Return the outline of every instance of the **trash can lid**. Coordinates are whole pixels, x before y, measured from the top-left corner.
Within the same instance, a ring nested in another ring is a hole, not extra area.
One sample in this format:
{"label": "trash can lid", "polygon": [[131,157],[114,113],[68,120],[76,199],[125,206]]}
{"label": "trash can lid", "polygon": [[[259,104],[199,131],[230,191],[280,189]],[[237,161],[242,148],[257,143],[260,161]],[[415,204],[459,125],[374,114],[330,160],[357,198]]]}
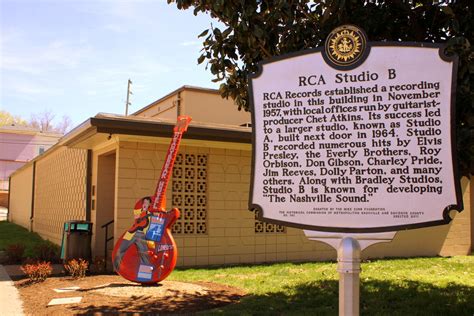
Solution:
{"label": "trash can lid", "polygon": [[92,228],[92,222],[88,221],[78,220],[72,220],[74,221],[69,221],[65,222],[65,230],[72,231],[84,231],[91,232]]}

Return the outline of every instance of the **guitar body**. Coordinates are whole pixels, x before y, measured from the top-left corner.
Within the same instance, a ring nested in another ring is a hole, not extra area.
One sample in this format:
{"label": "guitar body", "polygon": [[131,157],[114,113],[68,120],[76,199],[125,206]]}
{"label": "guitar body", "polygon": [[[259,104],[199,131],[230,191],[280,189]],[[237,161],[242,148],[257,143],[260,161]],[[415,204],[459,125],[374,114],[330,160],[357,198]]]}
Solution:
{"label": "guitar body", "polygon": [[173,209],[170,211],[148,212],[144,206],[147,200],[153,201],[151,197],[146,197],[139,200],[135,205],[134,213],[140,212],[131,228],[124,233],[118,240],[113,250],[112,256],[112,260],[116,272],[126,279],[135,282],[149,284],[159,282],[167,277],[173,270],[176,264],[177,258],[177,249],[176,244],[170,230],[172,226],[179,217],[180,213],[178,209]]}
{"label": "guitar body", "polygon": [[174,269],[177,259],[177,249],[176,244],[169,230],[179,217],[180,211],[176,208],[165,212],[166,190],[183,133],[187,130],[191,118],[186,116],[179,116],[177,123],[173,130],[174,132],[154,195],[150,197],[144,197],[136,202],[133,212],[135,220],[131,227],[121,235],[114,247],[112,254],[112,260],[115,271],[127,280],[148,284],[156,283],[166,278]]}

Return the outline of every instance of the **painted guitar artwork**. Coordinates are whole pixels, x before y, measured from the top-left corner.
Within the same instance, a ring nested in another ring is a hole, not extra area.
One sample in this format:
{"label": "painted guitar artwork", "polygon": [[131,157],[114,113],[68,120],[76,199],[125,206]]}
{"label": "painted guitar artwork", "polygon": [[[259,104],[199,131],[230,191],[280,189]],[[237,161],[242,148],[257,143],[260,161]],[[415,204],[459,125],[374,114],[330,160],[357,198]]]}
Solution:
{"label": "painted guitar artwork", "polygon": [[187,130],[191,118],[186,116],[179,116],[174,131],[173,137],[169,147],[154,196],[142,198],[136,202],[134,210],[135,220],[131,228],[126,231],[118,240],[113,250],[112,260],[115,271],[126,279],[135,282],[147,284],[157,283],[166,278],[173,270],[176,264],[177,256],[177,248],[170,231],[171,227],[180,216],[180,211],[176,207],[169,211],[165,211],[166,197],[166,190],[183,133]]}

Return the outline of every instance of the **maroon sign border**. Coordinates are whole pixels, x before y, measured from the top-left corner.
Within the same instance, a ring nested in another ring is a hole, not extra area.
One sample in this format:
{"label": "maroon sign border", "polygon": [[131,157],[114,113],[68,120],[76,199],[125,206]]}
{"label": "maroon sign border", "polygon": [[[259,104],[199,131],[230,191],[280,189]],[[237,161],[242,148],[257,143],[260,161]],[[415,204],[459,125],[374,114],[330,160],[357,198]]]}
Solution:
{"label": "maroon sign border", "polygon": [[451,147],[454,179],[457,204],[449,205],[442,209],[443,219],[441,220],[403,225],[358,228],[350,227],[336,227],[309,225],[277,220],[265,217],[265,213],[262,207],[252,202],[255,171],[255,146],[256,142],[254,100],[252,80],[257,78],[262,74],[264,65],[270,63],[308,54],[320,53],[324,55],[324,47],[320,47],[291,53],[274,57],[259,63],[257,72],[248,76],[249,88],[249,95],[252,124],[252,155],[251,178],[249,196],[249,211],[258,210],[258,220],[274,224],[299,228],[307,230],[334,232],[359,233],[369,233],[395,231],[435,226],[448,224],[453,219],[449,216],[450,210],[455,210],[459,212],[463,211],[463,204],[457,163],[455,118],[456,84],[457,79],[458,55],[449,56],[445,54],[445,45],[436,43],[404,42],[367,42],[367,49],[374,47],[400,47],[437,48],[441,59],[448,62],[453,62],[452,72],[451,93],[451,102],[450,106],[451,116],[450,126],[451,136]]}

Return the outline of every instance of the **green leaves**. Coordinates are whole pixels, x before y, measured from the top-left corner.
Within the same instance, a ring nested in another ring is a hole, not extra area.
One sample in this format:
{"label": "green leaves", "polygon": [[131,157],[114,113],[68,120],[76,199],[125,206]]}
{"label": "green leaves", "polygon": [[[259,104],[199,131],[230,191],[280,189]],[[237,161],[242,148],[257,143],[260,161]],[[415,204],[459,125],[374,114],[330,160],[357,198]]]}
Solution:
{"label": "green leaves", "polygon": [[273,56],[316,47],[322,44],[329,32],[337,26],[348,23],[357,25],[366,31],[370,41],[406,41],[446,43],[447,53],[459,55],[456,104],[456,115],[459,165],[462,175],[468,175],[474,172],[474,50],[471,45],[474,38],[474,26],[473,5],[470,0],[458,0],[453,3],[436,4],[432,0],[406,1],[368,1],[346,0],[310,1],[305,0],[295,1],[276,0],[262,1],[240,0],[168,0],[168,3],[175,3],[178,9],[194,8],[194,13],[206,12],[227,26],[223,31],[217,28],[203,31],[198,38],[204,38],[202,52],[198,59],[199,64],[208,61],[209,69],[215,77],[214,81],[221,82],[220,90],[222,97],[232,97],[240,109],[249,110],[247,75],[256,71],[258,63]]}
{"label": "green leaves", "polygon": [[201,34],[198,35],[198,39],[199,38],[203,37],[207,35],[209,31],[209,29],[204,30]]}

